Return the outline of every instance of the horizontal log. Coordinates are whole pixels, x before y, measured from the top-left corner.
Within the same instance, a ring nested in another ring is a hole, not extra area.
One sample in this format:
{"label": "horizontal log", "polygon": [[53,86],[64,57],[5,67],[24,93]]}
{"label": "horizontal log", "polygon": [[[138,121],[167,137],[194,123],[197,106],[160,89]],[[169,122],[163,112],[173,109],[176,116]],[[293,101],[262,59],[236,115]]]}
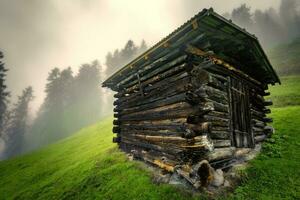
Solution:
{"label": "horizontal log", "polygon": [[172,136],[176,136],[183,137],[185,134],[186,133],[186,129],[182,126],[169,126],[171,128],[168,128],[168,126],[161,126],[148,127],[148,128],[136,126],[133,125],[132,127],[126,126],[121,126],[121,132],[119,132],[123,135],[137,134],[144,135],[151,135]]}
{"label": "horizontal log", "polygon": [[264,104],[262,103],[266,101],[265,100],[263,96],[255,92],[253,92],[253,94],[252,92],[250,96],[249,94],[251,100],[254,101],[259,104]]}
{"label": "horizontal log", "polygon": [[264,108],[263,111],[265,114],[270,114],[271,112],[271,110],[269,109]]}
{"label": "horizontal log", "polygon": [[[170,52],[157,59],[152,61],[150,64],[146,65],[144,65],[142,69],[138,70],[137,73],[138,73],[142,76],[148,71],[151,69],[160,67],[161,65],[165,64],[169,61],[172,60],[177,57],[181,53],[178,50],[176,51]],[[136,80],[131,81],[133,80],[131,79],[136,79],[136,73],[133,73],[121,81],[120,82],[118,85],[123,85],[129,82],[130,81],[132,82]]]}
{"label": "horizontal log", "polygon": [[173,119],[157,120],[152,120],[134,121],[130,121],[122,120],[118,119],[122,122],[122,125],[139,125],[143,127],[144,126],[151,126],[151,127],[163,125],[178,125],[178,126],[183,124],[186,123],[186,118],[177,118]]}
{"label": "horizontal log", "polygon": [[249,110],[251,111],[251,115],[255,116],[262,120],[266,115],[266,114],[261,111],[255,110],[253,107]]}
{"label": "horizontal log", "polygon": [[189,143],[192,144],[195,142],[195,139],[186,139],[181,137],[169,136],[153,136],[137,134],[136,134],[131,135],[131,136],[141,140],[144,140],[151,143],[164,143],[181,144],[185,145]]}
{"label": "horizontal log", "polygon": [[211,75],[215,78],[224,83],[225,83],[229,80],[227,78],[228,76],[223,74],[221,75],[216,74],[212,73]]}
{"label": "horizontal log", "polygon": [[229,122],[223,121],[211,121],[213,127],[214,126],[227,126],[228,127],[229,126]]}
{"label": "horizontal log", "polygon": [[[182,118],[187,117],[191,115],[194,115],[203,114],[203,107],[201,106],[192,106],[185,102],[181,102],[179,103],[173,104],[162,107],[157,108],[145,111],[142,111],[122,116],[118,119],[123,120],[141,121],[144,120],[162,120],[167,119]],[[205,117],[202,118],[205,119]]]}
{"label": "horizontal log", "polygon": [[[188,73],[184,71],[178,70],[177,72],[171,73],[173,71],[172,69],[170,73],[169,71],[165,72],[165,73],[169,72],[167,77],[164,77],[158,80],[157,80],[156,76],[152,79],[150,79],[144,82],[144,86],[143,89],[145,93],[149,94],[151,91],[156,90],[160,88],[165,86],[170,87],[172,84],[179,85],[175,83],[185,78],[186,82],[190,83],[190,77]],[[182,65],[179,66],[179,67],[180,68]],[[184,63],[183,66],[185,65]],[[148,81],[153,81],[151,82]],[[155,80],[154,78],[156,78]]]}
{"label": "horizontal log", "polygon": [[133,155],[135,157],[133,158],[141,159],[145,159],[145,158],[154,160],[155,159],[160,159],[174,166],[180,161],[180,157],[177,155],[172,155],[165,152],[158,151],[151,149],[146,150],[145,148],[138,146],[125,143],[120,143],[119,146],[124,152],[127,152]]}
{"label": "horizontal log", "polygon": [[141,110],[137,112],[125,115],[128,116],[134,116],[140,114],[144,114],[142,115],[154,113],[162,111],[168,111],[184,109],[194,107],[189,104],[185,102],[180,102],[176,103],[168,105],[155,108],[146,110]]}
{"label": "horizontal log", "polygon": [[263,104],[265,105],[263,106],[268,106],[273,105],[273,104],[272,100],[265,100]]}
{"label": "horizontal log", "polygon": [[[173,60],[168,63],[165,64],[150,72],[145,73],[145,75],[141,77],[141,81],[144,81],[156,75],[161,73],[162,72],[169,70],[171,67],[173,71],[174,70],[174,66],[178,66],[179,65],[181,66],[183,67],[184,71],[187,67],[187,65],[186,61],[187,55],[179,55],[179,56],[174,58]],[[131,82],[130,84],[135,84]],[[183,63],[184,63],[183,66],[181,64]]]}
{"label": "horizontal log", "polygon": [[273,122],[273,119],[271,118],[264,117],[263,120],[265,123],[269,123]]}
{"label": "horizontal log", "polygon": [[185,152],[191,152],[192,154],[190,155],[191,157],[193,153],[201,151],[203,153],[205,151],[209,151],[213,149],[213,145],[212,142],[206,134],[202,135],[200,135],[193,138],[188,141],[192,141],[186,144],[181,146],[183,148],[188,151]]}
{"label": "horizontal log", "polygon": [[121,137],[113,137],[113,143],[120,143],[121,141]]}
{"label": "horizontal log", "polygon": [[228,104],[228,96],[227,92],[225,92],[221,90],[211,87],[207,85],[202,87],[205,89],[206,93],[209,96],[207,97],[217,102],[225,104]]}
{"label": "horizontal log", "polygon": [[252,126],[252,130],[255,132],[264,132],[264,129],[263,128],[253,127]]}
{"label": "horizontal log", "polygon": [[265,134],[263,129],[254,127],[253,126],[252,130],[255,136],[260,135],[264,135]]}
{"label": "horizontal log", "polygon": [[[142,83],[144,93],[148,94],[150,91],[154,90],[158,87],[162,87],[168,85],[168,84],[172,84],[180,79],[184,78],[189,76],[187,72],[186,72],[182,69],[182,65],[181,65],[177,67],[178,71],[170,70],[163,73],[161,73],[165,75],[165,77],[159,77],[161,78],[156,77],[156,76],[143,82],[143,85]],[[119,98],[123,97],[130,96],[138,95],[136,91],[139,89],[139,85],[136,85],[129,88],[125,89],[124,89],[116,94],[116,97]]]}
{"label": "horizontal log", "polygon": [[[153,77],[143,82],[142,85],[143,91],[146,95],[153,90],[154,90],[159,87],[169,86],[167,84],[171,84],[178,80],[183,78],[188,77],[188,73],[184,71],[184,64],[178,66],[173,69],[164,72],[158,76]],[[136,96],[140,95],[135,91],[139,91],[139,86],[138,84],[117,93],[119,94],[117,95],[121,97],[132,96]]]}
{"label": "horizontal log", "polygon": [[152,102],[138,106],[128,108],[120,109],[115,109],[119,111],[119,116],[120,116],[133,113],[135,112],[144,111],[156,108],[163,107],[168,105],[177,103],[185,101],[186,97],[185,93],[179,93],[179,94],[172,96],[164,98],[164,99]]}
{"label": "horizontal log", "polygon": [[270,126],[265,126],[264,129],[264,133],[268,135],[275,133],[274,132],[274,128]]}
{"label": "horizontal log", "polygon": [[212,103],[215,111],[224,112],[228,112],[229,110],[229,109],[228,105],[220,103],[217,102],[210,99],[205,99],[206,102],[208,102]]}
{"label": "horizontal log", "polygon": [[212,130],[210,134],[209,133],[210,138],[215,139],[228,139],[230,138],[230,134],[229,131],[218,131]]}
{"label": "horizontal log", "polygon": [[230,147],[231,145],[231,140],[217,140],[213,139],[212,142],[213,140],[213,144],[215,148],[226,147]]}
{"label": "horizontal log", "polygon": [[[154,161],[157,160],[161,160],[159,161],[165,165],[163,166],[174,167],[178,161],[170,159],[174,156],[167,155],[169,156],[166,156],[166,154],[160,153],[160,156],[157,156],[157,153],[155,154],[152,152],[158,152],[156,151],[151,151],[137,150],[136,146],[132,151],[132,153],[135,159],[136,158],[141,159],[148,163],[155,164]],[[162,167],[164,170],[165,168]],[[162,166],[158,166],[160,167]]]}
{"label": "horizontal log", "polygon": [[209,114],[202,116],[202,118],[210,122],[223,122],[227,124],[228,124],[230,120],[227,118],[225,118],[214,116],[209,113]]}
{"label": "horizontal log", "polygon": [[118,120],[113,120],[113,125],[120,125],[122,123]]}
{"label": "horizontal log", "polygon": [[248,154],[250,154],[248,153],[254,149],[251,148],[240,148],[236,150],[234,156],[237,158],[243,157],[244,156]]}
{"label": "horizontal log", "polygon": [[[221,93],[215,93],[215,91],[213,91],[211,87],[201,87],[194,91],[187,91],[186,95],[187,97],[187,101],[191,103],[192,104],[197,104],[208,100],[214,102],[227,105],[228,104],[228,100],[226,95],[224,95]],[[208,88],[210,89],[207,89]]]}
{"label": "horizontal log", "polygon": [[229,127],[225,126],[212,126],[211,130],[214,131],[222,131],[229,132],[230,131]]}
{"label": "horizontal log", "polygon": [[[130,134],[135,133],[149,135],[174,135],[182,137],[184,136],[187,130],[186,125],[185,127],[185,122],[179,123],[167,123],[161,122],[163,123],[156,122],[152,124],[151,123],[150,121],[124,121],[120,127],[122,135],[123,134]],[[165,120],[168,121],[172,121],[170,120]]]}
{"label": "horizontal log", "polygon": [[268,137],[265,135],[257,135],[259,136],[255,136],[254,139],[256,143],[258,143],[263,141]]}
{"label": "horizontal log", "polygon": [[251,105],[254,105],[251,107],[253,107],[258,110],[263,111],[264,107],[265,109],[264,101],[262,101],[256,98],[251,98],[250,101]]}
{"label": "horizontal log", "polygon": [[121,142],[120,144],[124,143],[127,144],[137,146],[145,149],[146,150],[153,150],[167,153],[171,155],[178,156],[183,150],[181,149],[173,148],[165,146],[163,146],[152,144],[146,143],[142,141],[130,138],[123,137],[121,138]]}
{"label": "horizontal log", "polygon": [[[185,102],[178,102],[180,103],[176,103],[164,106],[146,110],[144,111],[140,111],[120,116],[120,119],[127,120],[131,120],[135,119],[140,118],[140,120],[151,119],[168,119],[167,116],[175,116],[182,117],[186,116],[190,113],[193,112],[197,112],[200,108],[196,106],[192,106],[189,104]],[[160,115],[163,118],[159,118]],[[178,113],[176,116],[176,112]]]}
{"label": "horizontal log", "polygon": [[[136,98],[131,99],[127,101],[117,100],[115,104],[117,106],[115,110],[117,112],[125,109],[132,108],[137,109],[136,107],[147,104],[152,103],[157,101],[158,102],[166,99],[167,98],[176,98],[173,96],[178,95],[186,92],[185,86],[188,79],[183,79],[185,80],[182,80],[178,83],[169,86],[165,88],[159,89],[156,91],[151,92],[151,93],[144,96],[145,97],[140,96]],[[183,101],[185,101],[185,98],[182,98]]]}
{"label": "horizontal log", "polygon": [[227,119],[219,117],[211,116],[206,114],[202,116],[193,115],[189,115],[187,118],[187,123],[195,124],[203,122],[207,122],[207,121],[212,123],[212,127],[216,126],[229,127],[229,119]]}
{"label": "horizontal log", "polygon": [[145,144],[149,145],[148,149],[152,147],[158,149],[162,151],[169,151],[166,153],[170,153],[172,151],[179,153],[180,152],[188,150],[194,150],[196,151],[203,150],[207,149],[210,144],[203,137],[199,136],[192,139],[186,139],[179,137],[176,138],[174,137],[150,136],[138,135],[127,135],[121,137],[121,142],[131,143],[137,145],[145,145]]}
{"label": "horizontal log", "polygon": [[179,131],[184,131],[186,127],[185,126],[184,124],[175,124],[177,123],[171,124],[160,125],[142,124],[133,124],[127,123],[129,124],[124,124],[120,125],[121,129],[132,130],[150,130],[157,131],[162,130]]}
{"label": "horizontal log", "polygon": [[250,120],[252,121],[253,126],[260,127],[261,128],[265,127],[265,123],[262,121],[255,119]]}
{"label": "horizontal log", "polygon": [[230,158],[234,156],[235,148],[233,147],[224,147],[226,148],[221,148],[215,149],[211,152],[210,152],[208,156],[208,160],[211,162],[212,161],[221,160]]}
{"label": "horizontal log", "polygon": [[214,117],[218,117],[222,118],[229,119],[229,114],[226,112],[212,111],[208,113],[210,114],[209,115]]}
{"label": "horizontal log", "polygon": [[121,130],[119,126],[115,126],[112,128],[112,132],[115,133],[120,133]]}
{"label": "horizontal log", "polygon": [[185,133],[185,131],[178,131],[162,129],[163,130],[145,130],[129,129],[125,129],[125,128],[121,130],[120,135],[132,135],[137,134],[141,135],[158,136],[167,136],[182,137]]}
{"label": "horizontal log", "polygon": [[[186,55],[181,55],[183,56],[180,56],[156,69],[146,74],[140,78],[140,80],[142,83],[143,85],[143,81],[144,81],[151,78],[155,76],[160,77],[162,77],[162,73],[160,73],[166,71],[169,69],[173,70],[174,72],[178,70],[173,66],[179,65],[183,63],[187,57]],[[128,88],[138,83],[138,82],[137,78],[136,80],[130,82],[127,84],[121,86],[124,88]],[[183,70],[185,69],[185,65],[181,65]]]}
{"label": "horizontal log", "polygon": [[190,149],[196,150],[205,149],[209,148],[210,144],[206,136],[198,136],[194,138],[190,139],[186,139],[181,137],[167,136],[152,136],[146,135],[134,134],[132,135],[123,135],[122,138],[128,139],[132,139],[139,143],[140,142],[157,145],[164,147],[179,149],[185,150]]}

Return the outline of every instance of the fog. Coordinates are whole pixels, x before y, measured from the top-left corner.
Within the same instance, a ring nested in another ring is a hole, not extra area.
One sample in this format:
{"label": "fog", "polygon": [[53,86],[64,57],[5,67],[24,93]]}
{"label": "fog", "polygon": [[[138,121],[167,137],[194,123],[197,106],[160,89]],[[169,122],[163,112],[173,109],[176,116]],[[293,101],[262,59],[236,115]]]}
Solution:
{"label": "fog", "polygon": [[50,0],[46,1],[34,0],[0,0],[0,51],[4,52],[6,67],[10,70],[8,74],[8,86],[14,98],[25,86],[32,85],[35,91],[35,99],[32,106],[35,112],[44,99],[44,90],[47,74],[54,67],[63,68],[71,66],[76,73],[80,64],[97,59],[103,64],[107,52],[123,46],[129,38],[138,43],[144,38],[150,47],[198,12],[204,8],[213,7],[219,14],[230,12],[244,2],[251,6],[251,10],[259,9],[264,10],[271,8],[278,10],[281,0],[272,0],[266,1],[256,0],[248,1],[233,0],[229,3],[222,0],[207,1],[187,0],[167,0],[163,1],[155,0],[150,1],[134,0],[129,1],[115,0],[106,1],[94,0]]}

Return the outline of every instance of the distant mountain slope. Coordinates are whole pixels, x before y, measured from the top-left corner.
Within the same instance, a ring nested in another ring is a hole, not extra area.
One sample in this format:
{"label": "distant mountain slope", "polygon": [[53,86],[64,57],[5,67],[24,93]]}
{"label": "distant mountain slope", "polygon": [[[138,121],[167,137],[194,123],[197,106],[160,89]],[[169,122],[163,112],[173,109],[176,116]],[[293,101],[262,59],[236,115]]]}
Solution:
{"label": "distant mountain slope", "polygon": [[283,44],[276,47],[266,52],[273,66],[279,75],[289,75],[300,74],[300,38],[299,38],[288,44]]}

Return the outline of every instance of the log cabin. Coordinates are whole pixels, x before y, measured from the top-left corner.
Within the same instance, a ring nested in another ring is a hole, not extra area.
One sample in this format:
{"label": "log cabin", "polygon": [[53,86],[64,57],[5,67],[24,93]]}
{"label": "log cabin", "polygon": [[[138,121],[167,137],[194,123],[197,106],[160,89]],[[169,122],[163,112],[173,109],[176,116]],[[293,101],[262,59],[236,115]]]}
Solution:
{"label": "log cabin", "polygon": [[231,166],[241,152],[247,153],[261,143],[272,134],[273,128],[267,124],[273,121],[265,115],[271,112],[267,107],[273,104],[264,98],[270,94],[267,90],[269,84],[281,83],[256,37],[215,12],[211,9],[204,9],[169,35],[108,78],[102,85],[109,88],[115,92],[113,131],[116,135],[113,140],[121,150],[139,159],[172,173],[176,172],[197,188],[208,185],[212,178],[211,169],[225,169]]}

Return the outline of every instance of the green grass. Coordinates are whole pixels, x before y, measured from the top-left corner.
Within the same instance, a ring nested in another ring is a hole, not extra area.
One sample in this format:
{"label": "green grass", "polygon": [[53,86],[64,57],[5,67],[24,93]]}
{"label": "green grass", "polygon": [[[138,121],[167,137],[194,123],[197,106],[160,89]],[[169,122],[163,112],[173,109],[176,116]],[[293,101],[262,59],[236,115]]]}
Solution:
{"label": "green grass", "polygon": [[271,98],[273,102],[273,106],[276,107],[281,107],[295,105],[300,105],[300,76],[289,76],[285,77],[282,77],[281,80],[282,84],[280,85],[276,84],[275,86],[269,86],[269,90],[271,94]]}
{"label": "green grass", "polygon": [[243,184],[236,189],[232,198],[237,199],[300,199],[300,150],[300,106],[289,106],[291,107],[277,108],[272,109],[271,117],[273,117],[274,121],[273,126],[275,127],[276,131],[272,138],[264,144],[263,153],[259,155],[256,159],[251,162],[251,167],[246,170],[246,174],[243,181]]}
{"label": "green grass", "polygon": [[0,199],[185,199],[191,196],[183,192],[179,192],[173,187],[169,185],[158,185],[152,184],[150,173],[139,164],[135,162],[128,162],[125,155],[118,150],[112,142],[111,123],[112,119],[107,119],[95,125],[84,129],[83,129],[73,136],[69,138],[32,153],[6,161],[0,162]]}
{"label": "green grass", "polygon": [[[109,118],[92,126],[83,129],[74,135],[57,143],[23,156],[0,162],[0,199],[169,199],[204,199],[204,197],[194,196],[170,185],[162,184],[158,185],[151,182],[151,174],[140,163],[127,161],[125,155],[117,149],[112,142],[111,123],[112,119]],[[300,103],[291,103],[290,98],[298,95],[300,84],[300,77],[287,77],[282,79],[283,85],[271,88],[272,98],[276,98],[271,115],[274,119],[273,125],[277,131],[268,142],[264,144],[263,152],[255,160],[251,161],[250,166],[244,173],[242,184],[226,199],[300,199],[300,170]]]}

